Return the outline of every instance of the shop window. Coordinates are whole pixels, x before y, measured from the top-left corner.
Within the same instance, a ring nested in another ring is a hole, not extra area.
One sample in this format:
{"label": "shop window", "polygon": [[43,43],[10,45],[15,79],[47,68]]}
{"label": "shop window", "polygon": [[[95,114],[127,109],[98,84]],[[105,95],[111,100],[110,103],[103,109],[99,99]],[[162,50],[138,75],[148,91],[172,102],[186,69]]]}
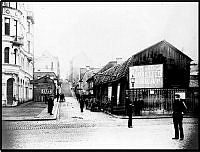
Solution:
{"label": "shop window", "polygon": [[5,18],[5,35],[10,35],[10,18]]}
{"label": "shop window", "polygon": [[4,63],[9,63],[9,47],[6,47],[4,51]]}

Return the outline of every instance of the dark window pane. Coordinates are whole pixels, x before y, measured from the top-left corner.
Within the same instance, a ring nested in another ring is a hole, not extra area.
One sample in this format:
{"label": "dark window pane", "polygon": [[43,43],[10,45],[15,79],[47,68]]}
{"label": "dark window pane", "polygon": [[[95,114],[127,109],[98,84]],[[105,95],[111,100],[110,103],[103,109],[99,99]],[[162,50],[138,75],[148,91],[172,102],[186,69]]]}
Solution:
{"label": "dark window pane", "polygon": [[9,49],[10,48],[6,47],[4,53],[4,61],[5,63],[9,63]]}
{"label": "dark window pane", "polygon": [[10,19],[9,18],[5,18],[5,35],[10,35]]}

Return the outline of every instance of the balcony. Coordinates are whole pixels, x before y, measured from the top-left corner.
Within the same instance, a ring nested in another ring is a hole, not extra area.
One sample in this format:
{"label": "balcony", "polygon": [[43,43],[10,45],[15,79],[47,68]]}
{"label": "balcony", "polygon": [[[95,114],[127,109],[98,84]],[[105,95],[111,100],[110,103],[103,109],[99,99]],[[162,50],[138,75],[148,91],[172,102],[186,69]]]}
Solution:
{"label": "balcony", "polygon": [[13,46],[17,46],[24,45],[24,38],[20,36],[14,36],[13,39],[12,44],[13,42]]}
{"label": "balcony", "polygon": [[2,6],[3,10],[2,8],[2,14],[4,15],[8,15],[15,18],[19,18],[22,14],[22,12],[20,10],[13,8],[5,6]]}

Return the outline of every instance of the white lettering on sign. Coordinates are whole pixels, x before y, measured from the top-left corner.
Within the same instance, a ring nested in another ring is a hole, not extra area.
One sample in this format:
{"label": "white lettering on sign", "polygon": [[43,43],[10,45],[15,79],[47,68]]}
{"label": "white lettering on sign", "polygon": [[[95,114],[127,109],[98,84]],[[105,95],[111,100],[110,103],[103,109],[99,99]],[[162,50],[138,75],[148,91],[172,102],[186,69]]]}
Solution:
{"label": "white lettering on sign", "polygon": [[43,94],[52,94],[52,90],[50,89],[42,89],[41,92]]}
{"label": "white lettering on sign", "polygon": [[[150,65],[138,66],[129,67],[129,83],[130,89],[135,88],[162,88],[163,86],[163,64],[158,64],[154,65]],[[135,81],[133,82],[131,82],[131,78],[134,78]],[[133,83],[135,84],[132,84]]]}

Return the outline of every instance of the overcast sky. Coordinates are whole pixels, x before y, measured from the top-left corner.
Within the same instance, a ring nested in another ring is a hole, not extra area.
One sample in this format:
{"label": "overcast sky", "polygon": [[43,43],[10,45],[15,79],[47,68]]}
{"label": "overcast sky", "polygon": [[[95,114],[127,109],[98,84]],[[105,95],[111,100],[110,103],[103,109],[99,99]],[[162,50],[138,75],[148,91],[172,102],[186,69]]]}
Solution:
{"label": "overcast sky", "polygon": [[69,69],[69,61],[77,54],[83,52],[94,61],[96,65],[104,65],[108,62],[118,57],[122,57],[124,60],[136,53],[164,39],[176,47],[194,60],[198,60],[198,3],[167,3],[161,2],[157,3],[153,2],[148,3],[144,2],[140,3],[132,2],[128,3],[118,2],[117,3],[111,2],[100,3],[94,2],[62,2],[49,2],[37,3],[31,3],[35,19],[34,31],[35,43],[35,53],[38,57],[44,51],[49,51],[53,56],[58,56],[61,70],[61,77],[65,78],[65,75]]}

